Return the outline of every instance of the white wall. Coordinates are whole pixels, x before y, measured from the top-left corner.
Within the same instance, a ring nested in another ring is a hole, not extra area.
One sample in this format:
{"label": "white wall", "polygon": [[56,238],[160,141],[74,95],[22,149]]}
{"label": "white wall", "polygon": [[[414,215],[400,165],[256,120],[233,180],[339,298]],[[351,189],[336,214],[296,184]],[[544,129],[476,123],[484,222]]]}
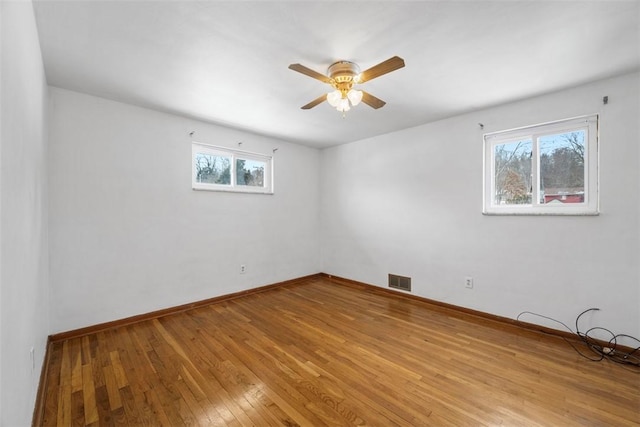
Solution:
{"label": "white wall", "polygon": [[[32,6],[31,2],[1,1],[0,5],[1,23],[1,80],[0,195],[0,232],[2,237],[0,247],[0,337],[1,347],[0,426],[30,426],[33,411],[35,396],[49,331],[48,314],[49,301],[48,274],[47,209],[47,131],[46,127],[47,89]],[[33,346],[35,353],[34,365],[30,359],[30,350]]]}
{"label": "white wall", "polygon": [[[52,332],[65,331],[295,278],[319,272],[319,151],[313,149],[150,110],[51,87],[50,154],[50,230],[52,306]],[[268,154],[275,148],[275,195],[265,195],[196,191],[191,190],[191,139],[188,133],[194,129],[196,141],[235,148],[240,140],[243,150]],[[248,272],[239,275],[239,264],[245,264]]]}
{"label": "white wall", "polygon": [[[2,85],[3,87],[2,72],[2,62],[4,62],[2,51],[3,52],[2,40],[4,39],[3,24],[2,26],[3,6],[0,2],[0,168],[2,163],[2,154],[3,128],[2,123],[4,119],[2,112],[2,105],[4,102]],[[2,315],[3,310],[2,295],[2,267],[1,244],[0,245],[0,384],[2,384],[2,362],[3,358],[2,353],[2,332],[3,328]],[[0,242],[2,241],[2,174],[0,170]],[[2,389],[0,385],[0,426],[2,425]]]}
{"label": "white wall", "polygon": [[[601,312],[584,317],[584,325],[603,326],[616,332],[640,336],[639,212],[639,75],[633,74],[524,101],[472,113],[322,151],[321,169],[321,229],[323,272],[385,287],[388,273],[411,276],[414,294],[439,301],[511,318],[526,310],[550,316],[572,325],[577,314],[589,307],[599,307]],[[596,217],[482,216],[483,133],[600,112],[600,187],[601,215]],[[522,320],[562,329],[560,325],[525,316]],[[474,277],[474,290],[465,289],[464,276]],[[602,98],[609,95],[609,104],[603,107]],[[482,131],[477,123],[486,125]]]}

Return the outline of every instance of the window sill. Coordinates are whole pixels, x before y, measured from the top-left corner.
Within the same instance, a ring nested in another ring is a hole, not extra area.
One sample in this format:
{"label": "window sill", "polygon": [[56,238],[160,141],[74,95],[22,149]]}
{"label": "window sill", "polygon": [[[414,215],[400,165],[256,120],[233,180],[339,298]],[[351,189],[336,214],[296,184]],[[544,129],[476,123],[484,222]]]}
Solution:
{"label": "window sill", "polygon": [[481,213],[486,216],[599,216],[601,212],[595,211],[571,211],[567,212],[549,211],[524,211],[520,212],[516,211],[503,211],[499,212],[493,211],[486,211]]}
{"label": "window sill", "polygon": [[246,194],[255,194],[270,195],[274,195],[273,191],[246,190],[231,189],[210,188],[192,187],[192,190],[196,191],[215,192],[231,193]]}

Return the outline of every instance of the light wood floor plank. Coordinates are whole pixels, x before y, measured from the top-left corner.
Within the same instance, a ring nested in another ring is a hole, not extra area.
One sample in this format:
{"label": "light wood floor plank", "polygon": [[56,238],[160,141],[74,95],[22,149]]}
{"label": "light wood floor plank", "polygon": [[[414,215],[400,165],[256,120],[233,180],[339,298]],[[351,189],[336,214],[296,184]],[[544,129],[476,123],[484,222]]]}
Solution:
{"label": "light wood floor plank", "polygon": [[44,404],[44,425],[51,426],[176,426],[189,425],[234,426],[477,426],[640,426],[640,371],[609,362],[595,363],[582,358],[562,339],[402,297],[381,294],[315,277],[309,280],[199,307],[184,312],[124,326],[52,344]]}

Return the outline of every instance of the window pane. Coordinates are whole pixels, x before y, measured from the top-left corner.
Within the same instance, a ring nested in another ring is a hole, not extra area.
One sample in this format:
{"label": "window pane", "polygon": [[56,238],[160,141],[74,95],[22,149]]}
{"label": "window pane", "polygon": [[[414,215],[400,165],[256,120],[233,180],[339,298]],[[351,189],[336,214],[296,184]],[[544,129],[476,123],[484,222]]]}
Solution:
{"label": "window pane", "polygon": [[236,158],[236,181],[237,185],[260,187],[264,187],[264,175],[266,163],[262,161]]}
{"label": "window pane", "polygon": [[571,203],[584,203],[584,189],[585,167],[584,161],[585,139],[585,130],[544,136],[538,139],[540,154],[540,203],[546,204]]}
{"label": "window pane", "polygon": [[196,175],[196,182],[213,184],[230,185],[231,181],[230,169],[231,161],[230,157],[220,156],[203,153],[197,153],[195,157]]}
{"label": "window pane", "polygon": [[494,145],[495,173],[494,203],[497,205],[508,205],[531,204],[531,195],[532,191],[531,178],[531,165],[532,143],[531,139]]}

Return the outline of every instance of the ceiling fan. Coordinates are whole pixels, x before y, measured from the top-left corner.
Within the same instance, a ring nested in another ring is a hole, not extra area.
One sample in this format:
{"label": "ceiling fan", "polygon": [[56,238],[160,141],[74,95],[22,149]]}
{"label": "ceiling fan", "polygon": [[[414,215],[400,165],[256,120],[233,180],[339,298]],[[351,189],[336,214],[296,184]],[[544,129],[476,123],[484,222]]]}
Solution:
{"label": "ceiling fan", "polygon": [[331,85],[335,89],[331,92],[321,96],[300,108],[305,110],[313,108],[326,100],[333,107],[344,114],[353,106],[358,105],[361,101],[375,109],[383,107],[386,102],[364,91],[354,89],[354,85],[361,84],[405,66],[404,60],[398,56],[394,56],[362,72],[357,64],[349,61],[338,61],[329,66],[326,76],[300,64],[291,64],[288,68]]}

